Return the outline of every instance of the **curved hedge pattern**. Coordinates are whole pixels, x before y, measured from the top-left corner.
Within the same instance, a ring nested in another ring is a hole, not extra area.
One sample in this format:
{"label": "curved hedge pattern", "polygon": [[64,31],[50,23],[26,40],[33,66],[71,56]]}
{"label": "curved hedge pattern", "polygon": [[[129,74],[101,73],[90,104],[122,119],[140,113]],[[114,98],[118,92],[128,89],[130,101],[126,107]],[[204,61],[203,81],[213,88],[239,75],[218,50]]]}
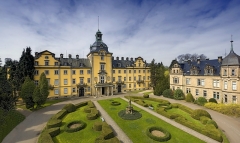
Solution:
{"label": "curved hedge pattern", "polygon": [[112,106],[116,106],[121,105],[121,103],[116,101],[112,101],[111,104]]}
{"label": "curved hedge pattern", "polygon": [[142,114],[140,112],[133,110],[133,114],[126,114],[126,110],[120,110],[122,111],[118,112],[118,116],[125,120],[134,120],[138,119],[142,117]]}
{"label": "curved hedge pattern", "polygon": [[47,123],[47,127],[48,129],[56,127],[60,127],[62,123],[62,120],[58,119],[50,119]]}
{"label": "curved hedge pattern", "polygon": [[[167,140],[171,139],[171,134],[166,130],[160,127],[152,126],[154,127],[149,127],[146,132],[147,136],[156,141],[162,142],[165,141],[169,141]],[[154,136],[151,132],[155,130],[157,130],[162,132],[166,135],[162,137],[160,137]]]}
{"label": "curved hedge pattern", "polygon": [[[82,122],[84,121],[78,120],[80,121],[73,121],[67,124],[66,123],[65,130],[65,131],[69,133],[76,132],[85,128],[86,127],[86,123]],[[71,124],[72,126],[74,124],[79,124],[81,125],[75,128],[70,128]]]}

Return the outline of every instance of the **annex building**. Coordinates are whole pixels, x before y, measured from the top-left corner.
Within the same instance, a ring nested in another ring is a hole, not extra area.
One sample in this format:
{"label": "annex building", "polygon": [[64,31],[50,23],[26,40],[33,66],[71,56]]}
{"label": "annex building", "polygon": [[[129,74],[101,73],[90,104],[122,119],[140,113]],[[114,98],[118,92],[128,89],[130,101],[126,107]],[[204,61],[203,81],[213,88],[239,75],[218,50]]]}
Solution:
{"label": "annex building", "polygon": [[114,58],[112,53],[108,50],[108,46],[103,42],[102,37],[103,34],[98,30],[95,35],[96,41],[90,46],[90,50],[86,58],[79,58],[79,54],[74,57],[69,53],[68,58],[64,58],[63,54],[60,54],[60,57],[56,57],[55,54],[47,50],[38,53],[37,51],[35,54],[35,84],[37,85],[40,78],[41,73],[44,72],[48,80],[50,92],[49,97],[81,96],[87,96],[85,95],[96,96],[105,95],[107,96],[112,95],[115,93],[137,90],[147,89],[150,88],[150,68],[146,61],[144,61],[142,57],[132,58],[128,58],[118,57]]}
{"label": "annex building", "polygon": [[185,94],[191,92],[193,96],[196,100],[199,97],[205,97],[206,99],[215,98],[218,102],[229,103],[240,103],[240,57],[234,52],[233,47],[233,41],[231,41],[231,49],[229,54],[225,58],[219,57],[217,59],[209,60],[207,59],[203,61],[199,59],[195,62],[191,62],[190,60],[183,62],[185,63],[180,63],[175,60],[173,60],[170,66],[170,88],[174,90],[178,88],[182,89]]}

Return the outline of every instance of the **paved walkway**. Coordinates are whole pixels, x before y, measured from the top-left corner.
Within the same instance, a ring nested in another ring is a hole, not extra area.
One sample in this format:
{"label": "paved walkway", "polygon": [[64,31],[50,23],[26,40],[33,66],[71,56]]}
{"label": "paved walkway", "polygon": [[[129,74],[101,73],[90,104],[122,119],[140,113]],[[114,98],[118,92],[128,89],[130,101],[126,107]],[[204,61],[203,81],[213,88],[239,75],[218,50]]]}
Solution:
{"label": "paved walkway", "polygon": [[101,115],[105,120],[113,129],[115,132],[118,139],[123,143],[132,143],[132,142],[129,138],[123,131],[116,123],[108,114],[99,104],[97,101],[93,101],[95,105],[101,114]]}

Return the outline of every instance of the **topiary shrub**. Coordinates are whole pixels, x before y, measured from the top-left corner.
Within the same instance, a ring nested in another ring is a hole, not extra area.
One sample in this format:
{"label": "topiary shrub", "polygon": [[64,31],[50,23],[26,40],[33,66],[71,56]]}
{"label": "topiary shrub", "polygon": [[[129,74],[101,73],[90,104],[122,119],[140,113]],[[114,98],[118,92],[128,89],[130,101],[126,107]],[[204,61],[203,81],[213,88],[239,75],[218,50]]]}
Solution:
{"label": "topiary shrub", "polygon": [[144,94],[143,97],[144,98],[149,98],[149,95],[148,94]]}
{"label": "topiary shrub", "polygon": [[47,127],[48,129],[56,127],[60,127],[62,123],[62,120],[58,119],[50,119],[47,123]]}
{"label": "topiary shrub", "polygon": [[91,108],[95,108],[95,106],[92,101],[88,101],[88,107]]}
{"label": "topiary shrub", "polygon": [[207,124],[211,124],[215,126],[215,128],[219,128],[218,127],[217,123],[213,120],[211,120],[211,119],[207,121]]}
{"label": "topiary shrub", "polygon": [[91,109],[91,113],[87,114],[87,119],[90,120],[94,120],[98,118],[99,114],[98,110],[95,108],[89,108]]}
{"label": "topiary shrub", "polygon": [[105,122],[101,122],[102,128],[102,132],[100,136],[96,138],[95,143],[120,143],[119,139],[115,137],[114,138],[114,133],[111,127]]}
{"label": "topiary shrub", "polygon": [[54,127],[56,128],[51,128],[47,130],[47,131],[51,137],[53,137],[57,136],[60,132],[60,127]]}
{"label": "topiary shrub", "polygon": [[148,104],[145,103],[144,100],[135,100],[136,103],[142,106],[147,107],[148,107]]}
{"label": "topiary shrub", "polygon": [[178,103],[171,103],[172,108],[178,108]]}
{"label": "topiary shrub", "polygon": [[88,106],[84,108],[84,112],[87,113],[91,113],[91,109],[93,108],[89,108]]}
{"label": "topiary shrub", "polygon": [[[84,121],[79,120],[77,121],[73,121],[65,125],[65,131],[69,133],[76,132],[85,128],[86,127],[86,123],[82,122]],[[73,128],[71,126],[75,124],[78,124],[78,126]]]}
{"label": "topiary shrub", "polygon": [[[166,130],[160,127],[153,126],[155,127],[149,127],[146,131],[147,136],[156,141],[163,142],[163,141],[167,141],[171,139],[171,134]],[[152,134],[152,130],[153,132],[154,130],[159,131],[165,134],[163,137],[159,137]]]}
{"label": "topiary shrub", "polygon": [[67,116],[68,112],[66,109],[62,109],[62,110],[58,112],[58,113],[51,117],[53,118],[50,119],[62,119],[66,114]]}
{"label": "topiary shrub", "polygon": [[76,106],[74,107],[78,108],[88,105],[88,102],[82,102],[74,105]]}
{"label": "topiary shrub", "polygon": [[174,92],[174,99],[179,100],[184,100],[185,98],[183,91],[180,89],[176,89]]}
{"label": "topiary shrub", "polygon": [[70,103],[70,104],[65,105],[63,108],[64,109],[68,111],[68,113],[70,113],[76,111],[76,109],[75,105],[74,105]]}
{"label": "topiary shrub", "polygon": [[194,103],[199,105],[204,106],[205,103],[207,103],[207,100],[203,97],[199,97]]}
{"label": "topiary shrub", "polygon": [[201,123],[205,125],[206,125],[209,120],[212,120],[210,118],[203,116],[201,116],[200,119]]}
{"label": "topiary shrub", "polygon": [[217,103],[217,100],[215,98],[211,98],[210,97],[209,102],[216,103]]}
{"label": "topiary shrub", "polygon": [[188,93],[185,99],[187,102],[194,102],[195,99],[193,97],[191,93]]}
{"label": "topiary shrub", "polygon": [[199,109],[197,109],[192,112],[191,117],[197,120],[200,120],[200,117],[203,116],[207,117],[211,119],[212,119],[210,114],[205,110]]}
{"label": "topiary shrub", "polygon": [[121,103],[116,101],[112,101],[111,104],[112,106],[116,106],[121,105]]}
{"label": "topiary shrub", "polygon": [[93,128],[95,131],[101,131],[102,129],[102,125],[103,123],[98,121],[94,123]]}
{"label": "topiary shrub", "polygon": [[51,136],[50,135],[47,131],[43,131],[45,132],[42,132],[38,140],[38,143],[54,143]]}
{"label": "topiary shrub", "polygon": [[172,89],[167,89],[163,91],[163,96],[168,98],[172,98],[173,99],[174,98]]}

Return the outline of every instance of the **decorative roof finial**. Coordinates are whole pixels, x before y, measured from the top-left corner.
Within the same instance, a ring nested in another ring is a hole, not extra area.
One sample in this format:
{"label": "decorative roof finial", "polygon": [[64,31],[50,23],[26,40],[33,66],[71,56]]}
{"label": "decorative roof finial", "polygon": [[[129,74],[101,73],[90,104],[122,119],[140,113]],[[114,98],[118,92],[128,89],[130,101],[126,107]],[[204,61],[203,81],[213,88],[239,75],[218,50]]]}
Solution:
{"label": "decorative roof finial", "polygon": [[231,34],[231,42],[230,40],[231,44],[231,53],[233,50],[233,42],[232,38],[233,36]]}
{"label": "decorative roof finial", "polygon": [[99,30],[99,15],[98,17],[98,32]]}

